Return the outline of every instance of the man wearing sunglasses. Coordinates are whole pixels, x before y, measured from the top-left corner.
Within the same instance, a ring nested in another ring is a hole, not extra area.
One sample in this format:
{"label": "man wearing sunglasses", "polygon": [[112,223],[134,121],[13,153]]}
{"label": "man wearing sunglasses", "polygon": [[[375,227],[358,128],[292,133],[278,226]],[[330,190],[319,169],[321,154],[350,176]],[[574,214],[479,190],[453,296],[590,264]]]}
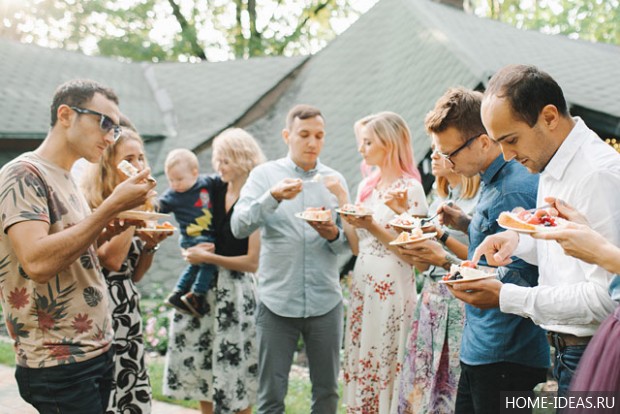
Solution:
{"label": "man wearing sunglasses", "polygon": [[119,185],[93,214],[69,172],[75,161],[82,157],[91,162],[98,161],[104,150],[120,133],[118,99],[113,91],[93,81],[77,80],[65,83],[57,89],[51,107],[51,127],[44,141],[35,151],[23,154],[0,169],[0,224],[5,235],[0,238],[0,300],[16,350],[16,376],[21,396],[41,413],[102,413],[106,409],[114,371],[111,322],[108,313],[107,291],[96,255],[96,242],[107,240],[128,227],[114,219],[120,212],[142,205],[152,193],[154,184],[147,181],[148,169]]}
{"label": "man wearing sunglasses", "polygon": [[[496,220],[501,212],[518,207],[530,208],[535,206],[538,176],[530,174],[517,161],[504,161],[499,145],[488,137],[479,113],[483,94],[462,88],[450,89],[438,100],[434,109],[427,115],[426,122],[437,153],[449,162],[453,171],[469,177],[480,174],[482,183],[479,200],[473,215],[469,217],[456,205],[443,205],[438,209],[441,223],[467,233],[469,238],[468,258],[472,257],[475,248],[488,236],[501,231]],[[502,391],[531,391],[537,383],[546,381],[546,372],[549,365],[549,350],[544,331],[529,319],[516,315],[502,313],[498,308],[483,310],[466,304],[466,324],[463,331],[460,354],[461,372],[457,393],[455,414],[498,413],[500,409]],[[400,249],[401,254],[412,256],[412,262],[425,262],[448,269],[457,260],[447,254],[438,242],[426,241],[409,245]],[[521,260],[516,260],[502,270],[503,282],[532,286],[537,285],[538,273],[537,268]]]}

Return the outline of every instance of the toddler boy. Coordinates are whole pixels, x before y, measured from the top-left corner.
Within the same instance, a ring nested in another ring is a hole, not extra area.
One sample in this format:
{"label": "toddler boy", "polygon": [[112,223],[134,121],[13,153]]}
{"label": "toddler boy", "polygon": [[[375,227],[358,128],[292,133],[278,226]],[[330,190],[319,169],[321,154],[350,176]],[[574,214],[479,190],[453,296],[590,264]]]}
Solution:
{"label": "toddler boy", "polygon": [[[215,235],[211,225],[212,217],[210,195],[216,184],[215,178],[204,175],[199,175],[198,159],[194,153],[186,149],[174,149],[168,155],[165,162],[165,173],[170,186],[159,199],[161,213],[173,213],[180,227],[180,236],[179,243],[182,248],[188,248],[204,242],[215,243]],[[213,286],[217,271],[215,265],[209,264],[187,266],[180,276],[173,293],[165,300],[167,304],[185,313],[191,313],[198,317],[203,316],[206,312],[206,293]]]}

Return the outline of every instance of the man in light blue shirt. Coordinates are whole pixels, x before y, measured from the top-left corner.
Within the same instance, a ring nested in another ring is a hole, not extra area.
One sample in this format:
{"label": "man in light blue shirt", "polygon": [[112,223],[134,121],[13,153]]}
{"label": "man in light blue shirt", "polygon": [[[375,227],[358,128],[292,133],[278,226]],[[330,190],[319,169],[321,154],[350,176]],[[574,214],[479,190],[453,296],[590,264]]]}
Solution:
{"label": "man in light blue shirt", "polygon": [[337,177],[343,188],[347,188],[346,182],[340,173],[320,163],[318,158],[323,145],[325,132],[323,116],[318,109],[307,105],[298,105],[289,112],[282,136],[289,149],[288,157],[260,165],[253,170],[242,190],[231,219],[231,228],[234,236],[242,239],[261,227],[261,247],[258,290],[260,304],[257,319],[259,347],[259,380],[258,413],[284,413],[284,399],[286,395],[290,368],[300,334],[306,346],[312,384],[312,413],[328,414],[337,412],[338,398],[339,351],[342,341],[343,310],[337,256],[349,252],[349,246],[339,221],[306,221],[294,215],[309,208],[323,208],[333,210],[338,207],[337,199],[322,182],[321,177]]}

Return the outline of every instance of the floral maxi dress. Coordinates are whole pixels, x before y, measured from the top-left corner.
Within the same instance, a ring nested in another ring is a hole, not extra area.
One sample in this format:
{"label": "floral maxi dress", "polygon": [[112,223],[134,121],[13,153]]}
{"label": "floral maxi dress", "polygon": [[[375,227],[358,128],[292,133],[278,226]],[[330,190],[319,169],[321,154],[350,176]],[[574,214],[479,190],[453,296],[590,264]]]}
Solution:
{"label": "floral maxi dress", "polygon": [[[416,287],[412,266],[402,261],[367,231],[359,228],[359,253],[352,276],[345,334],[345,353],[343,365],[345,402],[348,413],[370,414],[375,413],[388,414],[396,412],[398,401],[398,388],[401,365],[405,352],[407,331],[411,324],[416,302]],[[427,205],[421,183],[413,179],[402,179],[392,184],[389,190],[399,188],[408,190],[410,213],[414,215],[427,215]],[[384,226],[394,218],[394,212],[383,203],[384,192],[375,189],[362,204],[373,211],[373,219]]]}
{"label": "floral maxi dress", "polygon": [[126,413],[151,413],[151,388],[144,358],[144,349],[142,321],[139,305],[140,295],[132,279],[133,273],[140,256],[142,248],[142,242],[134,236],[127,257],[119,271],[109,271],[104,268],[104,274],[107,283],[114,330],[115,362],[115,378],[107,409],[105,414]]}

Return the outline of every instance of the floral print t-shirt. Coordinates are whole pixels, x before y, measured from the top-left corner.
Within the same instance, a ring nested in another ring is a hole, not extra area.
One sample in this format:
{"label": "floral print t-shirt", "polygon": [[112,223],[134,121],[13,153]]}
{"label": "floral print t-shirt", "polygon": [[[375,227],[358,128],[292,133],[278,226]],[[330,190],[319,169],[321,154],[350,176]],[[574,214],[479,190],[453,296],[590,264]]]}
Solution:
{"label": "floral print t-shirt", "polygon": [[90,210],[83,196],[68,172],[33,153],[26,153],[4,166],[0,172],[0,279],[0,300],[8,331],[14,342],[17,365],[35,368],[47,367],[89,360],[107,351],[113,339],[105,281],[102,276],[94,245],[89,246],[76,261],[45,283],[36,283],[28,277],[11,247],[7,232],[12,225],[25,221],[42,221],[49,224],[49,234],[57,233],[78,223],[90,214]]}

